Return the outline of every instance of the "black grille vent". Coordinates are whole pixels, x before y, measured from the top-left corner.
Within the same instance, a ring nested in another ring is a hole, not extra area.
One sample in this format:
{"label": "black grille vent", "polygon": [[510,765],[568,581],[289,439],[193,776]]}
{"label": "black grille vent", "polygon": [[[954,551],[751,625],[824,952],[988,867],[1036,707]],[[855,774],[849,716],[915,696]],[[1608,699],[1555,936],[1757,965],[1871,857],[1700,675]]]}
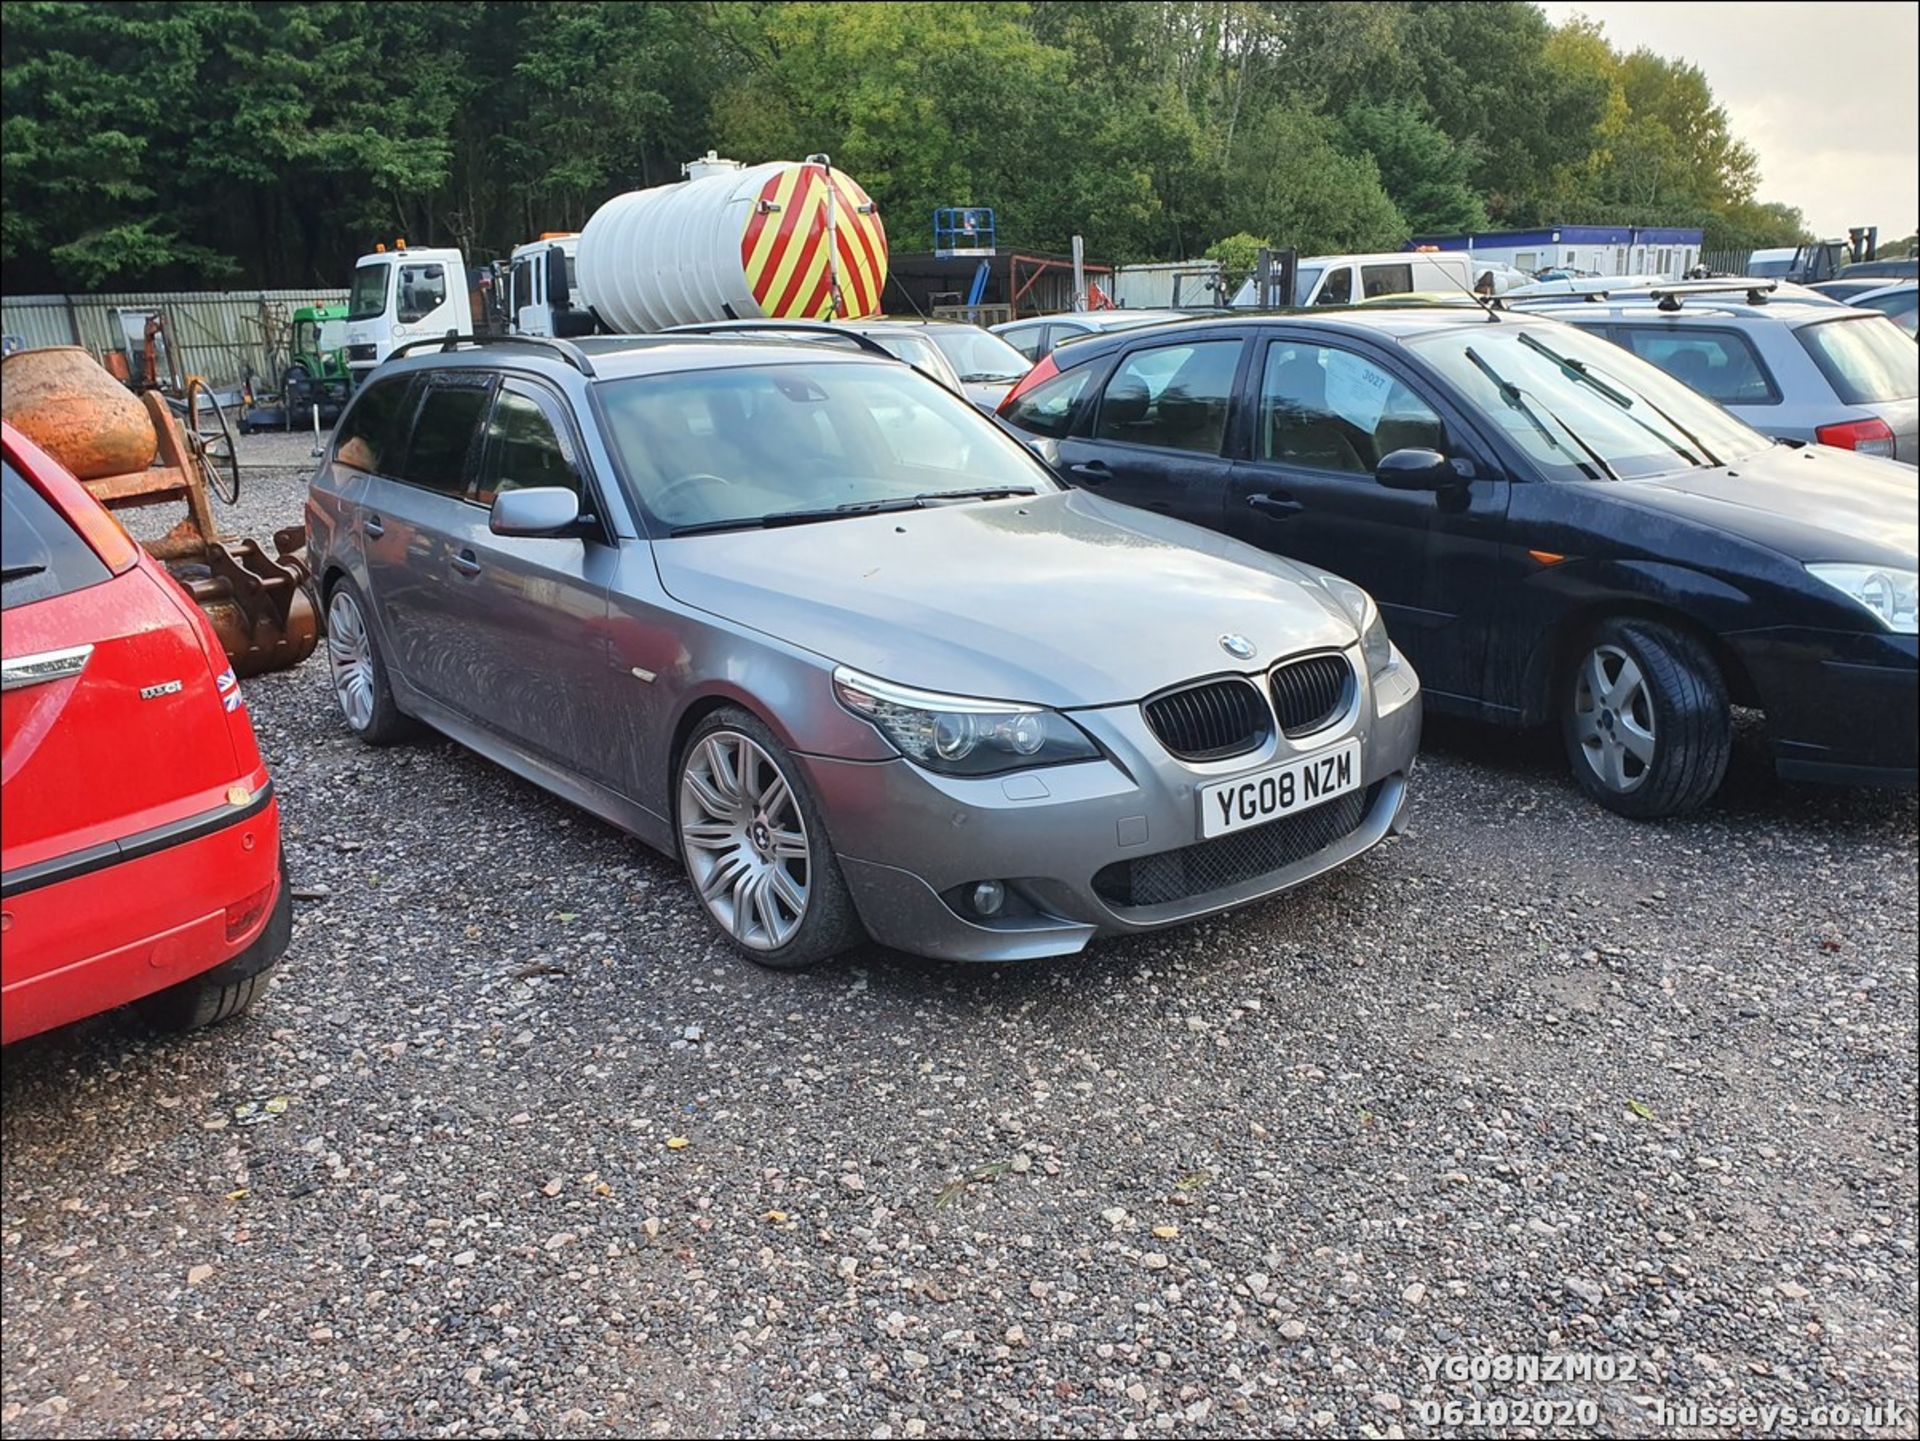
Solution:
{"label": "black grille vent", "polygon": [[363,360],[371,361],[377,358],[377,345],[369,343],[348,345],[347,352],[348,359],[356,361]]}
{"label": "black grille vent", "polygon": [[1265,741],[1272,727],[1271,712],[1255,687],[1245,679],[1227,679],[1204,683],[1148,700],[1142,710],[1155,734],[1171,753],[1188,760],[1216,760],[1249,752]]}
{"label": "black grille vent", "polygon": [[1354,791],[1311,809],[1258,826],[1171,851],[1107,865],[1094,876],[1093,889],[1108,904],[1121,908],[1150,907],[1224,890],[1297,863],[1335,844],[1357,829],[1371,809],[1380,787],[1377,783],[1363,791]]}
{"label": "black grille vent", "polygon": [[1279,665],[1269,674],[1274,706],[1284,736],[1297,739],[1328,727],[1344,713],[1350,703],[1354,678],[1350,663],[1343,655],[1323,654]]}

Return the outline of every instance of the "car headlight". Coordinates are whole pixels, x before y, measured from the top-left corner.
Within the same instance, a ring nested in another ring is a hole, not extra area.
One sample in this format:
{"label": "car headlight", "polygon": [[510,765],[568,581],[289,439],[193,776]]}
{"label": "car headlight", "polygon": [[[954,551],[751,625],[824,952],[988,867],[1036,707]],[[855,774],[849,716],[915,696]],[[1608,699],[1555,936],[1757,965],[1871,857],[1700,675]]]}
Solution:
{"label": "car headlight", "polygon": [[1838,590],[1875,615],[1891,632],[1915,635],[1917,613],[1920,609],[1920,576],[1914,571],[1855,564],[1821,563],[1805,567],[1811,575]]}
{"label": "car headlight", "polygon": [[1045,707],[919,691],[869,677],[842,666],[833,675],[835,694],[844,707],[872,723],[905,757],[928,769],[945,774],[975,776],[1099,757],[1100,752],[1088,736],[1067,718]]}
{"label": "car headlight", "polygon": [[1392,649],[1379,608],[1369,593],[1359,586],[1337,576],[1322,575],[1322,583],[1348,613],[1361,635],[1362,651],[1370,674],[1376,674],[1392,663]]}

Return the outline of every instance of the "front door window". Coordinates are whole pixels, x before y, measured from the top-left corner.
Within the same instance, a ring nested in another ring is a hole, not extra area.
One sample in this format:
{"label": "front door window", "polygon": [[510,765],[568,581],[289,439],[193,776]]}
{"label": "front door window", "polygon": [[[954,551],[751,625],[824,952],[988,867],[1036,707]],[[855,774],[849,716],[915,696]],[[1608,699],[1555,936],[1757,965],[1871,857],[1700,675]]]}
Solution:
{"label": "front door window", "polygon": [[1444,451],[1444,427],[1438,415],[1397,378],[1364,357],[1343,350],[1300,342],[1277,342],[1269,346],[1260,393],[1255,454],[1263,460],[1371,477],[1381,458],[1395,450],[1409,447]]}

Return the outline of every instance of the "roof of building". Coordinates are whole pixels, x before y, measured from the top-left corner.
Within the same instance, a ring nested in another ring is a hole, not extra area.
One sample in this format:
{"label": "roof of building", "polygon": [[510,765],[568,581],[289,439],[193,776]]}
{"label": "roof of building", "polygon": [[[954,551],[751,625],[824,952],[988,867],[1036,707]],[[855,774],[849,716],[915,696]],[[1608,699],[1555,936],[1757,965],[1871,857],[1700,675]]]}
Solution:
{"label": "roof of building", "polygon": [[1703,240],[1703,230],[1696,228],[1645,226],[1590,226],[1554,225],[1524,230],[1479,232],[1449,235],[1415,236],[1410,245],[1433,245],[1445,249],[1490,246],[1498,248],[1554,244],[1597,245],[1697,245]]}

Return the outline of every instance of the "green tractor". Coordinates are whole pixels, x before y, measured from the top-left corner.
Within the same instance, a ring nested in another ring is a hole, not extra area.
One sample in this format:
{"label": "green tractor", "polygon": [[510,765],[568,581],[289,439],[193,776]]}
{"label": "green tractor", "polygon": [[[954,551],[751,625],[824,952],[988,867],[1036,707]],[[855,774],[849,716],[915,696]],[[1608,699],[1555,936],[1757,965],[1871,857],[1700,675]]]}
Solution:
{"label": "green tractor", "polygon": [[299,307],[292,312],[289,336],[289,360],[280,377],[277,397],[257,393],[251,384],[243,410],[243,430],[290,429],[306,424],[318,410],[318,424],[331,426],[350,397],[353,382],[345,361],[345,330],[348,307],[342,304]]}

